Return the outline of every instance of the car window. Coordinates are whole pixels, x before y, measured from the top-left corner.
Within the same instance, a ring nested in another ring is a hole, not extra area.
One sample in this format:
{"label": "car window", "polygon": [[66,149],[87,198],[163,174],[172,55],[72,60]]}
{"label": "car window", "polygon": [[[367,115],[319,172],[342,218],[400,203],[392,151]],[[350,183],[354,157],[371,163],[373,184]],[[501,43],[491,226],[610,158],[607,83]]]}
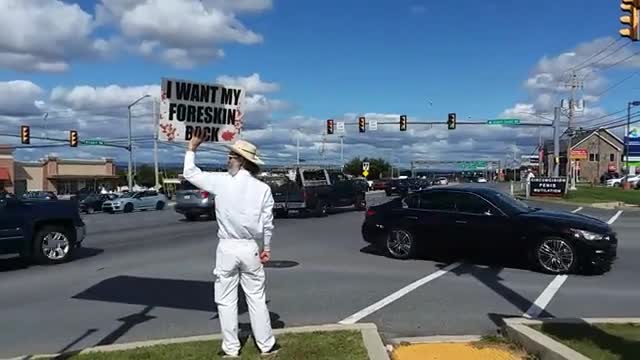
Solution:
{"label": "car window", "polygon": [[424,192],[420,194],[420,203],[419,205],[420,209],[428,210],[447,211],[455,211],[455,204],[449,192],[437,191],[431,191],[429,192]]}
{"label": "car window", "polygon": [[468,193],[458,192],[460,193],[453,193],[452,198],[454,201],[458,212],[480,215],[486,215],[491,214],[495,215],[497,211],[491,204],[482,198],[474,194]]}
{"label": "car window", "polygon": [[414,195],[410,195],[406,197],[402,200],[403,206],[403,207],[411,209],[418,209],[419,207],[420,199],[419,195],[415,194]]}

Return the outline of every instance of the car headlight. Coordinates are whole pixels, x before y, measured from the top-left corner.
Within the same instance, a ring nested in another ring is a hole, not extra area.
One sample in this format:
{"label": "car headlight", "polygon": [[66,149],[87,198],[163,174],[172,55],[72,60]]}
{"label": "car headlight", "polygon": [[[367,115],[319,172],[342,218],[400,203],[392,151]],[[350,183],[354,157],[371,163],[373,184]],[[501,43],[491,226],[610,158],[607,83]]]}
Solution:
{"label": "car headlight", "polygon": [[115,206],[119,206],[122,204],[119,202],[113,202],[112,205]]}
{"label": "car headlight", "polygon": [[579,229],[571,229],[573,233],[576,238],[583,238],[587,240],[594,241],[603,240],[605,237],[605,235]]}

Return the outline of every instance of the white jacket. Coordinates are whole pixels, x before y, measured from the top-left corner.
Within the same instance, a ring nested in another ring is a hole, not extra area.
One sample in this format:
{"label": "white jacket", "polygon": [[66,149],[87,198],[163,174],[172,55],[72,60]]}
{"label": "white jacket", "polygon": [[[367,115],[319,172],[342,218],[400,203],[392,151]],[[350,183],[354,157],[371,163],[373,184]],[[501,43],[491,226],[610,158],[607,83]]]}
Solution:
{"label": "white jacket", "polygon": [[270,251],[270,244],[273,228],[273,206],[274,202],[270,187],[266,184],[255,178],[248,171],[241,169],[234,177],[227,173],[220,173],[204,172],[195,165],[195,152],[187,151],[185,157],[183,175],[185,179],[200,189],[210,192],[214,195],[215,207],[218,226],[218,239],[237,239],[263,241],[264,251]]}

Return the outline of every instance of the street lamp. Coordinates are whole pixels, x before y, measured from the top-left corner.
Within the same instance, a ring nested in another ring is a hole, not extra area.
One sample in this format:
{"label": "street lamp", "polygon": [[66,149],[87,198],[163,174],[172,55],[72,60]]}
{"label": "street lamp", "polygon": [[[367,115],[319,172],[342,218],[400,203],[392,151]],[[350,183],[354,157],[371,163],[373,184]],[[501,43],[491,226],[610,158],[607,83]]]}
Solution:
{"label": "street lamp", "polygon": [[128,185],[129,191],[132,191],[133,184],[132,173],[132,162],[133,158],[132,147],[132,129],[131,112],[131,108],[139,102],[145,98],[150,97],[152,95],[146,94],[133,102],[127,106],[128,110],[128,148],[129,152],[128,169]]}
{"label": "street lamp", "polygon": [[640,106],[640,101],[634,101],[628,102],[627,113],[627,124],[626,128],[625,149],[626,154],[625,159],[625,166],[627,174],[628,175],[623,184],[626,190],[630,189],[630,183],[627,181],[630,174],[629,161],[630,153],[629,155],[630,140],[629,136],[630,132],[630,123],[631,118],[630,113],[632,106]]}

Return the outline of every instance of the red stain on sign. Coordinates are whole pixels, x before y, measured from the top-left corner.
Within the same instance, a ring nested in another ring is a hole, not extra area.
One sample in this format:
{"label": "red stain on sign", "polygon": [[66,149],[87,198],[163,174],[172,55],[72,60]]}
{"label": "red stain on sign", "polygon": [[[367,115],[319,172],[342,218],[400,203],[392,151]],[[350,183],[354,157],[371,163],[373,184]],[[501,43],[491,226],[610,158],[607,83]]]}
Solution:
{"label": "red stain on sign", "polygon": [[227,141],[231,141],[235,136],[235,133],[230,131],[224,131],[221,136],[223,140]]}

